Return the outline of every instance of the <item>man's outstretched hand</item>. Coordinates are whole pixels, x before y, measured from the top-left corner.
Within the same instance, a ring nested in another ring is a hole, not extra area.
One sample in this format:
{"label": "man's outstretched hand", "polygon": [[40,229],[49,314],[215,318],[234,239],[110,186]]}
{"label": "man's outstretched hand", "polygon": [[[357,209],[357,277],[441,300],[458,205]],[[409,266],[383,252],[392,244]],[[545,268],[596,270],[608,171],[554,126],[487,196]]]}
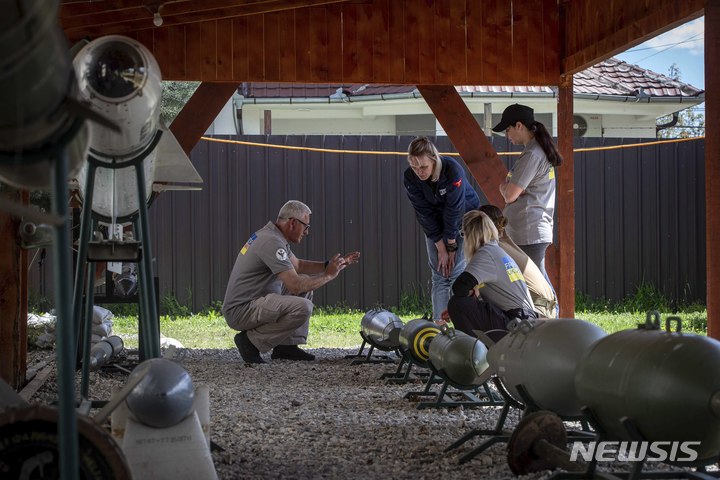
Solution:
{"label": "man's outstretched hand", "polygon": [[360,254],[361,253],[357,251],[347,254],[343,257],[345,261],[346,265],[351,265],[359,262]]}

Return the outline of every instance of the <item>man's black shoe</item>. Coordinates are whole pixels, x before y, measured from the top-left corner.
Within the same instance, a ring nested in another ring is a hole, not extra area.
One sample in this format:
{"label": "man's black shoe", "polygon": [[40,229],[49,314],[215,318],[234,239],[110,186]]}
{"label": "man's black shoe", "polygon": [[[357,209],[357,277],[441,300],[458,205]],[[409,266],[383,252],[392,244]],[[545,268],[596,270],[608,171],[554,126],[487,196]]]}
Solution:
{"label": "man's black shoe", "polygon": [[298,360],[299,361],[314,361],[315,356],[301,349],[296,345],[278,345],[273,350],[271,357],[273,359]]}
{"label": "man's black shoe", "polygon": [[261,364],[267,363],[260,355],[259,351],[252,343],[247,336],[247,333],[243,331],[235,335],[234,341],[242,358],[246,363]]}

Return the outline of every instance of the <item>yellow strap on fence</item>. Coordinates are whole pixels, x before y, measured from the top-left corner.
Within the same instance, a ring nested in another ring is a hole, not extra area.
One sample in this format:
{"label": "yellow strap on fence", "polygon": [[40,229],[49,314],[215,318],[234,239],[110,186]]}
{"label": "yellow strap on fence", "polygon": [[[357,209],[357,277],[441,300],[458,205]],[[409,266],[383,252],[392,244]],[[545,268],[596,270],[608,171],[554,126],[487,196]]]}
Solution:
{"label": "yellow strap on fence", "polygon": [[[202,136],[201,140],[213,142],[280,149],[310,151],[314,152],[348,154],[379,155],[391,155],[406,156],[407,152],[370,151],[330,149],[322,148],[293,146],[261,143],[208,137]],[[576,152],[586,152],[621,149],[623,148],[642,147],[698,140],[706,138],[703,136],[697,137],[665,140],[642,143],[620,145],[599,147],[577,148],[572,151]],[[513,155],[520,155],[521,152],[498,152],[498,155],[504,156]],[[453,156],[461,156],[457,153],[453,152],[449,153],[445,152],[440,155]]]}

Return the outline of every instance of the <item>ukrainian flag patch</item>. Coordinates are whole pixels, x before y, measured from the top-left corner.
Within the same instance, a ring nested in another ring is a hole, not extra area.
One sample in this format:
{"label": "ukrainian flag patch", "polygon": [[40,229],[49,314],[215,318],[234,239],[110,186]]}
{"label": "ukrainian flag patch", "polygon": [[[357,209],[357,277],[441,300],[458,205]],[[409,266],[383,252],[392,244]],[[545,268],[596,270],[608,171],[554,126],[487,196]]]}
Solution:
{"label": "ukrainian flag patch", "polygon": [[257,236],[254,232],[251,237],[250,237],[242,248],[240,252],[243,255],[245,255],[249,248],[252,243],[257,239]]}
{"label": "ukrainian flag patch", "polygon": [[503,257],[503,261],[508,277],[511,282],[524,281],[524,277],[517,264],[513,261],[511,257],[507,256],[508,257]]}

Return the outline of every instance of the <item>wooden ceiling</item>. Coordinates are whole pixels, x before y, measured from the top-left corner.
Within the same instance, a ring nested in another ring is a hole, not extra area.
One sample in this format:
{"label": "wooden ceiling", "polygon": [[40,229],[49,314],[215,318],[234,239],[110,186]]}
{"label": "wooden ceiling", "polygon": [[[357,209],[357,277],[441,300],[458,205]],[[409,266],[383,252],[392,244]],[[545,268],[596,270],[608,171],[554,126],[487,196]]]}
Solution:
{"label": "wooden ceiling", "polygon": [[[705,0],[473,0],[186,0],[161,2],[156,0],[63,1],[60,10],[60,21],[70,41],[116,33],[139,39],[156,55],[165,79],[216,82],[376,83],[410,84],[557,85],[562,74],[575,72],[703,14]],[[161,28],[153,25],[153,13],[159,6],[163,21]]]}

